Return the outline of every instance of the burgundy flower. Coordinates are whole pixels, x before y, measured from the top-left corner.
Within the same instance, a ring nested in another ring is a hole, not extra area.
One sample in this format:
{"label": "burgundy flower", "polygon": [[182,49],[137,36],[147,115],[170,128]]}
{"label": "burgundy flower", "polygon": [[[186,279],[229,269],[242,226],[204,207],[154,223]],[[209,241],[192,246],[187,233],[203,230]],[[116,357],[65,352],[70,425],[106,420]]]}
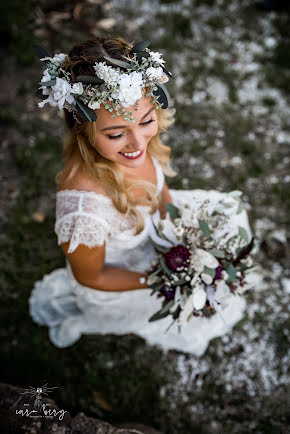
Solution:
{"label": "burgundy flower", "polygon": [[165,261],[167,266],[171,269],[175,271],[180,267],[188,265],[186,260],[190,258],[190,254],[189,250],[184,246],[182,245],[178,245],[173,247],[165,254]]}
{"label": "burgundy flower", "polygon": [[222,277],[222,273],[223,269],[224,269],[222,265],[219,265],[216,269],[214,278],[213,280],[221,279]]}
{"label": "burgundy flower", "polygon": [[167,289],[167,287],[165,286],[163,286],[160,291],[165,297],[167,301],[169,301],[173,299],[174,299],[175,293],[176,292],[172,289]]}

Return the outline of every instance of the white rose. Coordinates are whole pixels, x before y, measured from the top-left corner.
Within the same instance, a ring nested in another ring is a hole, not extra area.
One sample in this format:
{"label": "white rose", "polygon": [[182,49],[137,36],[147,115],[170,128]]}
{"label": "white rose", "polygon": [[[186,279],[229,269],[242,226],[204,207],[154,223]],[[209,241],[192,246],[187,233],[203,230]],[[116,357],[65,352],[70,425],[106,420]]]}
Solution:
{"label": "white rose", "polygon": [[118,93],[112,94],[112,97],[120,101],[120,104],[125,107],[128,107],[132,105],[139,99],[142,97],[142,91],[143,83],[142,74],[138,72],[134,71],[129,74],[122,74],[119,85],[119,89]]}
{"label": "white rose", "polygon": [[83,84],[80,82],[76,82],[78,83],[74,83],[72,89],[72,93],[79,95],[81,95],[83,92]]}

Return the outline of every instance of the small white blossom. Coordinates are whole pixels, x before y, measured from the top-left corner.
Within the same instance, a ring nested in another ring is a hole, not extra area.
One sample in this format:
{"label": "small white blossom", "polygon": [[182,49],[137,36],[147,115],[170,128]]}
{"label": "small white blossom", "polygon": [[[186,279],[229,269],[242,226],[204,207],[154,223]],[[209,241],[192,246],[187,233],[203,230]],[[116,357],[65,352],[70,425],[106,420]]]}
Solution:
{"label": "small white blossom", "polygon": [[94,110],[99,109],[100,107],[100,103],[96,101],[93,100],[89,101],[88,106],[88,107]]}
{"label": "small white blossom", "polygon": [[83,92],[83,84],[80,82],[76,82],[78,83],[74,83],[72,89],[72,93],[79,95],[81,95]]}
{"label": "small white blossom", "polygon": [[163,69],[160,67],[154,68],[156,67],[149,67],[146,71],[146,73],[147,77],[151,80],[161,80],[163,73]]}
{"label": "small white blossom", "polygon": [[116,85],[120,82],[122,75],[126,75],[128,74],[123,74],[121,73],[119,68],[112,68],[114,67],[108,65],[104,62],[96,62],[94,66],[93,67],[97,76],[103,80],[108,84],[111,86],[115,86]]}
{"label": "small white blossom", "polygon": [[165,63],[164,59],[161,59],[162,54],[158,52],[149,51],[150,56],[153,61],[159,63],[161,65],[163,65]]}
{"label": "small white blossom", "polygon": [[63,53],[58,53],[60,54],[55,54],[53,58],[52,57],[52,62],[59,65],[62,65],[65,60],[67,56],[67,55]]}

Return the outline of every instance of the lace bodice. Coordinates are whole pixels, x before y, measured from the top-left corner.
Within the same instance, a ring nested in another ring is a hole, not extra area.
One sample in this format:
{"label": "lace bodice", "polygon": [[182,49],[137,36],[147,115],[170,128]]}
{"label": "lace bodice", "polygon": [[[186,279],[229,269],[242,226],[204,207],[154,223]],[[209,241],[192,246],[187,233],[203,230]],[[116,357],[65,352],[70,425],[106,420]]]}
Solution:
{"label": "lace bodice", "polygon": [[[149,206],[137,205],[138,210],[141,211],[144,218],[144,229],[137,235],[135,235],[135,216],[126,216],[118,211],[114,206],[111,199],[107,196],[90,191],[76,190],[62,190],[57,192],[55,231],[57,235],[59,245],[64,242],[70,242],[68,252],[71,253],[81,244],[91,247],[102,245],[106,242],[106,254],[105,263],[116,265],[121,263],[124,267],[124,256],[128,255],[128,250],[136,247],[142,245],[148,241],[148,229],[150,225],[151,217],[149,210]],[[164,174],[161,166],[157,159],[152,158],[156,173],[157,185],[157,196],[162,191],[164,183]],[[138,264],[138,255],[136,250],[134,255],[131,254],[130,260],[127,260],[125,266],[132,268]]]}

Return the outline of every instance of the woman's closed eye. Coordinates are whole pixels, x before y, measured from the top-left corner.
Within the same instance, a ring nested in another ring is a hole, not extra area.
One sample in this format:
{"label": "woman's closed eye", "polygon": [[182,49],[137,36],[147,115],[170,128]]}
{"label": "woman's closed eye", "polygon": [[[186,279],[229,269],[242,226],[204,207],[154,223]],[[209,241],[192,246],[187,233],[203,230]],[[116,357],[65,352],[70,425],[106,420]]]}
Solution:
{"label": "woman's closed eye", "polygon": [[[110,135],[106,136],[111,140],[115,140],[120,138],[124,135],[122,134],[115,136]],[[149,125],[151,123],[156,121],[152,119],[150,119],[150,120],[139,125],[145,126]]]}

